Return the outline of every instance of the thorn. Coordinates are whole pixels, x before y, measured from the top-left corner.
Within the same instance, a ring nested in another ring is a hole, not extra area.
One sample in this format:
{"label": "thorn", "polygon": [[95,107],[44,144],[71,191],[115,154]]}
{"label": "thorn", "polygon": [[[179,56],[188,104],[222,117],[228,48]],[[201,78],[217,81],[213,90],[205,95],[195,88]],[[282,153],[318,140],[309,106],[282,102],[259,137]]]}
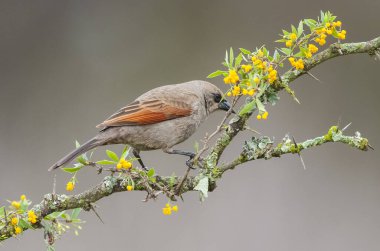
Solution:
{"label": "thorn", "polygon": [[246,125],[244,128],[245,129],[260,135],[263,135],[261,133],[253,129]]}
{"label": "thorn", "polygon": [[321,83],[323,82],[321,81],[316,77],[314,75],[307,71],[306,74],[310,76],[317,81]]}
{"label": "thorn", "polygon": [[[306,170],[306,166],[302,157],[299,151],[297,151],[299,157],[303,166],[304,170]],[[293,140],[293,142],[296,148],[298,149],[298,145],[295,140],[294,136],[292,136]]]}
{"label": "thorn", "polygon": [[90,203],[91,209],[92,211],[93,209],[93,211],[100,221],[104,224],[105,224],[101,217],[100,216],[95,209],[95,207],[91,204]]}
{"label": "thorn", "polygon": [[366,145],[372,150],[376,150],[369,144]]}
{"label": "thorn", "polygon": [[342,130],[343,133],[352,123],[353,122],[351,122],[345,126]]}
{"label": "thorn", "polygon": [[342,115],[340,115],[337,122],[337,127],[339,128],[341,123]]}

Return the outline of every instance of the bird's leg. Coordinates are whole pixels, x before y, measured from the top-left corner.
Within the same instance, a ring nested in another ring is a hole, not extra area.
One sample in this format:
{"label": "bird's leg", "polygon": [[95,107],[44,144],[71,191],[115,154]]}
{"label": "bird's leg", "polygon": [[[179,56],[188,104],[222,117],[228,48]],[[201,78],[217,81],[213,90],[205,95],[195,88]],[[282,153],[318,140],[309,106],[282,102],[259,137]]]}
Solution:
{"label": "bird's leg", "polygon": [[134,156],[138,159],[138,161],[143,169],[146,171],[148,171],[148,170],[144,164],[140,156],[139,151],[133,148],[132,152]]}
{"label": "bird's leg", "polygon": [[162,150],[166,153],[171,154],[175,154],[182,155],[190,157],[190,159],[186,161],[186,164],[189,168],[194,169],[192,159],[193,161],[193,159],[196,155],[195,153],[183,151],[181,150],[167,149]]}

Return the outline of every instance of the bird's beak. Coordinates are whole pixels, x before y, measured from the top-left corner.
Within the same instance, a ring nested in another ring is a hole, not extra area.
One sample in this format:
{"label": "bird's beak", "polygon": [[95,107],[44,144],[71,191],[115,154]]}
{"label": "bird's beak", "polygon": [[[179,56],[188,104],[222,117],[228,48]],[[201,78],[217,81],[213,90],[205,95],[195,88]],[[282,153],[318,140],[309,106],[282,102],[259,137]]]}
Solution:
{"label": "bird's beak", "polygon": [[[222,100],[218,105],[218,108],[225,111],[228,111],[231,107],[230,103],[226,100]],[[235,112],[233,109],[232,112],[233,113],[235,114]]]}

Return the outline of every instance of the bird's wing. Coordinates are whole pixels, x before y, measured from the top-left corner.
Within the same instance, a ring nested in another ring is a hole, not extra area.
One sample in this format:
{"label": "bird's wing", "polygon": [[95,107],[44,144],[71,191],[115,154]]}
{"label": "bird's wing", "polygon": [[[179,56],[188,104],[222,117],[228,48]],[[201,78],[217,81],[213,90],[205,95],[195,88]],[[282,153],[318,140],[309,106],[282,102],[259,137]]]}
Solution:
{"label": "bird's wing", "polygon": [[134,102],[122,108],[98,126],[96,127],[110,127],[115,126],[138,125],[145,125],[157,123],[176,118],[181,117],[188,116],[192,113],[192,109],[191,105],[181,101],[175,100],[166,100],[164,101],[160,99],[152,98],[150,99],[141,101],[137,100]]}

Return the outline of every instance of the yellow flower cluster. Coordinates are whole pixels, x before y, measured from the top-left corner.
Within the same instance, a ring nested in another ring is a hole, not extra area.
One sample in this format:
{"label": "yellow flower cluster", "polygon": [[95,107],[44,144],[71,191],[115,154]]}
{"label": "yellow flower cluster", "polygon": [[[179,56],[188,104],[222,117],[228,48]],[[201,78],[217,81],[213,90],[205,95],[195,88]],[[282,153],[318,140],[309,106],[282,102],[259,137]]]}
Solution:
{"label": "yellow flower cluster", "polygon": [[317,47],[313,44],[309,44],[307,49],[305,57],[307,58],[311,58],[312,56],[312,54],[316,53],[318,51],[318,47]]}
{"label": "yellow flower cluster", "polygon": [[122,168],[126,169],[130,169],[132,167],[132,163],[128,161],[127,161],[124,159],[120,159],[119,163],[117,164],[116,168],[120,170]]}
{"label": "yellow flower cluster", "polygon": [[289,60],[290,64],[298,70],[303,70],[304,68],[304,63],[302,59],[298,59],[297,61],[292,57],[290,57]]}
{"label": "yellow flower cluster", "polygon": [[263,119],[266,120],[269,114],[266,110],[263,114],[258,114],[257,117],[258,121],[259,120]]}
{"label": "yellow flower cluster", "polygon": [[15,226],[18,224],[19,220],[17,217],[13,217],[11,220],[11,224]]}
{"label": "yellow flower cluster", "polygon": [[289,36],[285,36],[285,38],[289,38],[289,39],[288,41],[287,39],[285,43],[286,47],[290,47],[294,44],[292,43],[297,40],[297,35],[295,33],[291,33]]}
{"label": "yellow flower cluster", "polygon": [[341,27],[342,23],[341,21],[335,21],[337,22],[327,23],[326,23],[325,27],[316,30],[316,33],[319,35],[315,40],[318,44],[322,46],[326,43],[326,39],[327,35],[332,35],[334,31],[336,31],[338,35],[337,35],[339,39],[344,40],[346,37],[346,30],[341,30],[340,32],[336,30],[336,27]]}
{"label": "yellow flower cluster", "polygon": [[242,65],[241,67],[245,73],[247,73],[251,71],[253,67],[251,66],[253,65]]}
{"label": "yellow flower cluster", "polygon": [[234,86],[232,90],[232,91],[227,92],[227,96],[237,96],[242,94],[243,95],[248,95],[253,96],[255,94],[255,90],[253,89],[248,90],[244,88],[243,89],[239,86]]}
{"label": "yellow flower cluster", "polygon": [[12,201],[11,204],[15,209],[19,209],[21,205],[20,202],[14,201]]}
{"label": "yellow flower cluster", "polygon": [[236,71],[234,70],[229,70],[229,74],[228,76],[224,78],[224,82],[227,84],[235,84],[239,81],[239,77]]}
{"label": "yellow flower cluster", "polygon": [[128,191],[130,191],[134,190],[134,187],[131,185],[127,185],[127,187],[126,187]]}
{"label": "yellow flower cluster", "polygon": [[33,224],[37,222],[37,216],[33,210],[29,210],[31,211],[28,211],[28,221],[32,223]]}
{"label": "yellow flower cluster", "polygon": [[22,201],[26,200],[26,196],[24,194],[20,196],[21,201]]}
{"label": "yellow flower cluster", "polygon": [[13,229],[15,230],[15,234],[17,235],[22,233],[22,228],[18,226],[17,226]]}
{"label": "yellow flower cluster", "polygon": [[66,185],[66,190],[68,191],[70,191],[74,190],[75,186],[75,183],[71,181],[69,181]]}
{"label": "yellow flower cluster", "polygon": [[271,65],[268,70],[268,79],[269,83],[273,83],[277,78],[277,71],[274,69],[273,68]]}
{"label": "yellow flower cluster", "polygon": [[164,215],[171,215],[173,210],[174,213],[175,212],[179,211],[178,210],[178,206],[177,205],[171,206],[168,202],[163,209],[162,207],[162,211]]}

